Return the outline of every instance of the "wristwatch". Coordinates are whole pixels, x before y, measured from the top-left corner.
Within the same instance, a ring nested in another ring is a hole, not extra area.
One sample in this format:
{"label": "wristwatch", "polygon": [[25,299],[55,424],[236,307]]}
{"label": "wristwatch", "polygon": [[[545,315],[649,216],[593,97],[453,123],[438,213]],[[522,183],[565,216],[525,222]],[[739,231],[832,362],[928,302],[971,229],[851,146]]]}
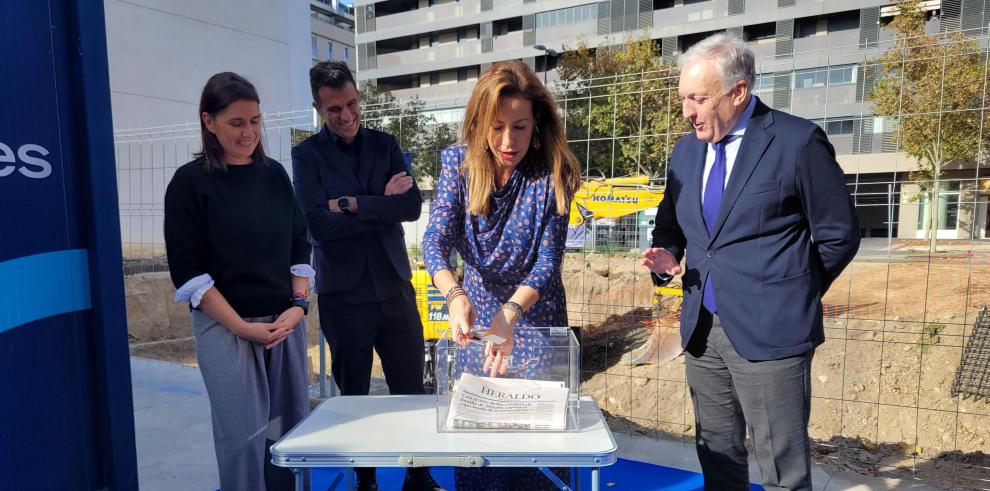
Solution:
{"label": "wristwatch", "polygon": [[337,198],[337,204],[341,211],[345,212],[349,212],[349,198],[345,196],[344,196]]}
{"label": "wristwatch", "polygon": [[297,307],[301,308],[304,312],[304,316],[308,315],[308,311],[310,303],[308,300],[298,297],[294,297],[291,304],[292,307]]}

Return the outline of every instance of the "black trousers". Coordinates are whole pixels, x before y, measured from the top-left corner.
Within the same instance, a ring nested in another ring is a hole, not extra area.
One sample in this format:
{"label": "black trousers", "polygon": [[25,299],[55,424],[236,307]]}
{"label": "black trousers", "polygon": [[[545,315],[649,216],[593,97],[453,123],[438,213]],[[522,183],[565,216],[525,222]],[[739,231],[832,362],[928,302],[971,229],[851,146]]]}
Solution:
{"label": "black trousers", "polygon": [[329,344],[331,353],[331,370],[342,395],[367,395],[369,390],[374,349],[380,357],[390,394],[423,394],[424,343],[422,326],[415,300],[415,292],[409,281],[404,283],[399,293],[382,301],[355,303],[334,301],[333,295],[321,294],[318,298],[321,328]]}

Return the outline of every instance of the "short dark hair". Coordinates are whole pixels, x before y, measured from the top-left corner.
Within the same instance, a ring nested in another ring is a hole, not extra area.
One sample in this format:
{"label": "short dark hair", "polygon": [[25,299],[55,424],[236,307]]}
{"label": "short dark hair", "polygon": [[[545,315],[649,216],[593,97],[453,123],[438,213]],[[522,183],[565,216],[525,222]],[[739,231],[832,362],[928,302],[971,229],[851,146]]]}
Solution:
{"label": "short dark hair", "polygon": [[338,61],[324,61],[316,64],[309,70],[309,76],[313,99],[315,102],[319,102],[318,94],[321,87],[325,87],[335,90],[341,90],[349,81],[356,89],[357,85],[350,69],[344,62]]}
{"label": "short dark hair", "polygon": [[[211,76],[204,87],[201,95],[198,114],[201,128],[202,150],[194,155],[198,157],[205,157],[205,166],[208,171],[219,170],[226,170],[223,148],[216,136],[208,130],[202,116],[204,112],[215,118],[221,112],[233,103],[242,100],[252,101],[260,104],[259,96],[254,86],[243,77],[233,72],[222,72]],[[267,162],[261,141],[259,140],[258,144],[252,155],[252,160],[259,162]]]}

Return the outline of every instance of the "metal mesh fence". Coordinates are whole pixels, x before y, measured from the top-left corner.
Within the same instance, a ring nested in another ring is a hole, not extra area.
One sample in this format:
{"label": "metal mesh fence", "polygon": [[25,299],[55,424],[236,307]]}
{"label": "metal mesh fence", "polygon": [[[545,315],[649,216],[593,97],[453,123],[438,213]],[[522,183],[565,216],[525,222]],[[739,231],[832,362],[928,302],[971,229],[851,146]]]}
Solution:
{"label": "metal mesh fence", "polygon": [[[981,69],[975,97],[951,105],[948,96],[963,89],[950,83],[932,92],[935,104],[908,108],[887,116],[875,116],[868,95],[879,80],[897,80],[899,70],[886,70],[893,63],[903,67],[922,60],[908,49],[895,61],[879,59],[896,47],[891,40],[868,45],[845,46],[759,58],[756,93],[764,102],[820,123],[836,150],[860,217],[864,242],[856,258],[823,298],[826,340],[815,354],[812,375],[813,402],[810,428],[817,463],[869,475],[915,479],[948,489],[990,489],[990,406],[985,398],[964,397],[966,382],[986,377],[987,321],[984,306],[990,304],[990,243],[987,239],[990,178],[986,161],[987,69]],[[638,252],[647,244],[653,211],[645,207],[618,216],[594,215],[577,227],[584,231],[583,241],[570,248],[563,265],[570,323],[583,329],[582,390],[595,396],[614,430],[656,439],[692,437],[695,424],[681,357],[664,364],[639,355],[652,336],[678,326],[676,295],[655,293],[646,270],[639,266]],[[674,104],[669,112],[677,114],[675,71],[664,71],[554,85],[572,148],[584,167],[586,184],[605,184],[605,194],[631,196],[663,190],[666,157],[684,131],[672,122],[663,132],[650,124],[658,100]],[[116,133],[123,245],[129,272],[162,270],[161,211],[164,188],[175,169],[198,150],[198,124]],[[400,143],[416,161],[439,166],[440,144],[421,135],[442,123],[456,131],[465,100],[423,103],[433,120],[412,134],[400,131]],[[908,136],[897,129],[924,119],[931,142],[968,148],[973,158],[943,162],[937,173],[918,171],[926,166],[906,152]],[[308,110],[266,117],[266,145],[270,154],[287,166],[291,143],[314,129],[312,112]],[[967,42],[942,35],[929,38],[943,48],[932,66],[951,67],[954,58],[987,63],[987,38],[979,32],[963,50],[952,46]],[[364,123],[381,128],[401,118],[397,107],[365,107]],[[411,259],[418,260],[428,211],[425,206],[419,222],[405,224]],[[644,179],[609,184],[606,180],[633,176],[644,175]],[[421,179],[428,199],[430,179]]]}
{"label": "metal mesh fence", "polygon": [[953,384],[952,395],[985,399],[990,398],[990,312],[984,305],[979,312],[977,320],[969,337]]}
{"label": "metal mesh fence", "polygon": [[[164,192],[176,169],[194,158],[194,154],[201,150],[200,124],[196,122],[161,127],[114,131],[117,183],[125,274],[166,270],[163,230],[163,218]],[[291,172],[291,148],[294,143],[309,135],[314,126],[312,109],[299,111],[265,114],[262,143],[268,156],[280,162]]]}

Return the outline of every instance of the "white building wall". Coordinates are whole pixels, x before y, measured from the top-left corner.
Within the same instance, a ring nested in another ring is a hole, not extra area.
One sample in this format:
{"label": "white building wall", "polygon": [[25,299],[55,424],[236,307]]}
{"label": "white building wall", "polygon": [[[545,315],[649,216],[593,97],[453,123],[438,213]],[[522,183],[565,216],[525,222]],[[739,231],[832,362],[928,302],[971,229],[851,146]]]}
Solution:
{"label": "white building wall", "polygon": [[308,71],[312,62],[310,54],[310,5],[308,0],[105,0],[109,70],[122,241],[126,257],[163,256],[162,224],[164,191],[176,168],[192,159],[192,154],[199,151],[198,104],[203,86],[211,75],[225,71],[237,72],[251,81],[258,89],[265,120],[264,146],[268,155],[280,161],[291,174],[291,136],[295,128],[312,128]]}
{"label": "white building wall", "polygon": [[258,88],[263,112],[287,111],[306,106],[308,88],[302,83],[310,64],[309,35],[309,2],[304,0],[105,0],[104,5],[106,15],[111,97],[115,130],[149,127],[195,121],[198,101],[203,86],[211,74],[223,71],[234,71],[246,77]]}

